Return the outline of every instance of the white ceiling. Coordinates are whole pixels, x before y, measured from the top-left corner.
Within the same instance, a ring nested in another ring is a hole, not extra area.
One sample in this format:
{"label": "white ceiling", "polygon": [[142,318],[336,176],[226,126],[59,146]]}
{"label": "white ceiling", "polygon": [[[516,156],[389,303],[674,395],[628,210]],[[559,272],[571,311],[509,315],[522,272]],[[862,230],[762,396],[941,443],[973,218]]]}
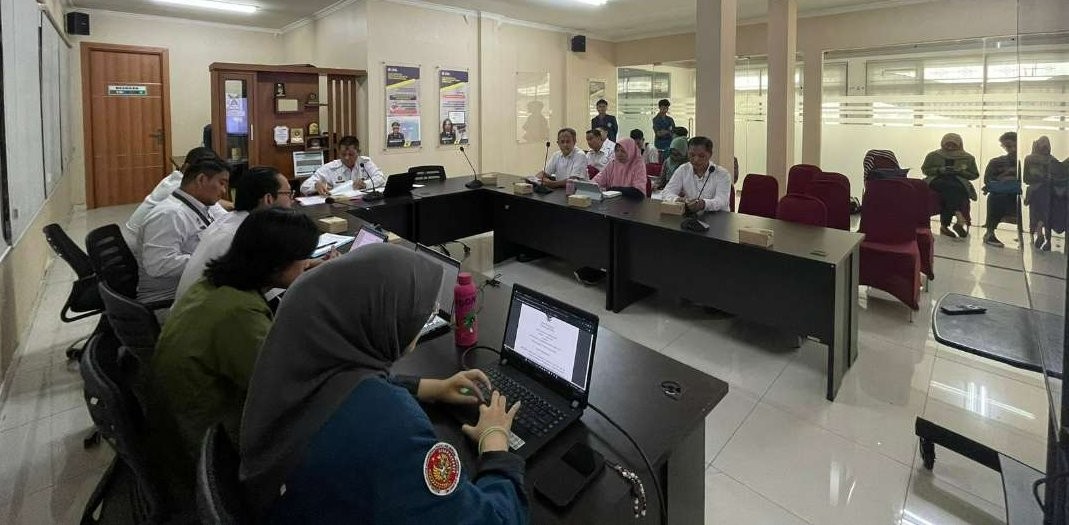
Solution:
{"label": "white ceiling", "polygon": [[[693,31],[695,27],[696,0],[610,0],[605,6],[597,7],[586,5],[576,0],[417,0],[417,2],[432,3],[470,10],[489,12],[515,19],[565,28],[612,40],[623,40],[656,34]],[[69,0],[74,7],[102,9],[124,12],[168,16],[265,28],[278,29],[312,16],[324,9],[339,2],[339,0],[225,0],[230,2],[257,5],[261,10],[251,15],[176,6],[149,0]],[[797,0],[800,16],[829,13],[882,8],[907,3],[932,0]],[[743,20],[758,19],[766,15],[768,0],[739,0],[738,19]]]}

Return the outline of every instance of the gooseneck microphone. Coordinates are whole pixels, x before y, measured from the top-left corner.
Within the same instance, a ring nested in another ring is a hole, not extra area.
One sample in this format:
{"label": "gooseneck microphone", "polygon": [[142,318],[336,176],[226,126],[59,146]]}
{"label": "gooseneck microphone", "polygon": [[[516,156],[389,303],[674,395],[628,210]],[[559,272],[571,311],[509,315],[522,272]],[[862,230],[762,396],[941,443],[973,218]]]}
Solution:
{"label": "gooseneck microphone", "polygon": [[[374,177],[369,174],[369,178],[371,182],[372,187],[372,191],[364,194],[362,200],[366,202],[371,202],[381,200],[384,198],[382,193],[378,191],[375,185]],[[364,163],[360,163],[359,165],[362,173],[367,173],[365,167]]]}
{"label": "gooseneck microphone", "polygon": [[[547,194],[552,192],[553,190],[544,184],[538,184],[534,186],[533,191],[539,194]],[[549,150],[551,146],[551,142],[547,141],[545,144],[546,149],[544,161],[543,166],[543,173],[546,168],[548,164],[548,160]]]}
{"label": "gooseneck microphone", "polygon": [[459,149],[462,154],[466,160],[472,170],[473,174],[473,179],[464,185],[465,187],[471,189],[477,189],[481,188],[485,185],[478,177],[478,175],[472,163],[466,153],[464,146],[460,146]]}

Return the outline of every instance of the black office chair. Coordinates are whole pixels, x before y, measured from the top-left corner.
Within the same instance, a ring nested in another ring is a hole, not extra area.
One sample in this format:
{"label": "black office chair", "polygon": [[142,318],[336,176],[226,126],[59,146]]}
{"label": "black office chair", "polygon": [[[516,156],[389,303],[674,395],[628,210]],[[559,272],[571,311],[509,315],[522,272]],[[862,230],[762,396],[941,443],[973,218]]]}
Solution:
{"label": "black office chair", "polygon": [[116,292],[105,282],[100,282],[98,286],[100,295],[105,307],[105,315],[114,334],[122,346],[126,348],[137,360],[139,365],[146,365],[150,360],[160,333],[161,328],[155,315],[146,305]]}
{"label": "black office chair", "polygon": [[[135,364],[123,357],[118,339],[108,333],[91,337],[82,358],[80,370],[84,383],[85,398],[91,417],[102,436],[116,452],[116,456],[97,486],[83,511],[81,524],[112,523],[161,523],[167,518],[162,487],[152,472],[145,447],[146,429],[142,410],[129,385]],[[99,517],[93,517],[99,510]]]}
{"label": "black office chair", "polygon": [[438,165],[429,165],[425,166],[420,166],[410,167],[407,172],[414,175],[414,179],[417,183],[424,182],[444,181],[446,177],[445,167]]}
{"label": "black office chair", "polygon": [[[87,254],[71,240],[60,225],[53,223],[44,227],[43,232],[48,243],[56,255],[68,264],[75,273],[77,278],[73,283],[67,299],[60,312],[62,322],[69,323],[100,314],[103,310],[103,305],[96,287],[97,280]],[[77,344],[88,339],[88,337],[74,342],[66,350],[67,359],[78,360],[83,350]],[[102,318],[92,333],[97,334],[106,329]]]}
{"label": "black office chair", "polygon": [[235,525],[252,522],[248,515],[243,499],[239,476],[239,455],[220,423],[207,430],[202,445],[197,470],[197,481],[196,496],[198,515],[201,523],[221,525]]}
{"label": "black office chair", "polygon": [[123,237],[119,226],[115,224],[110,224],[95,229],[89,232],[86,238],[86,249],[90,263],[99,280],[106,283],[114,291],[128,298],[136,298],[138,281],[138,262]]}

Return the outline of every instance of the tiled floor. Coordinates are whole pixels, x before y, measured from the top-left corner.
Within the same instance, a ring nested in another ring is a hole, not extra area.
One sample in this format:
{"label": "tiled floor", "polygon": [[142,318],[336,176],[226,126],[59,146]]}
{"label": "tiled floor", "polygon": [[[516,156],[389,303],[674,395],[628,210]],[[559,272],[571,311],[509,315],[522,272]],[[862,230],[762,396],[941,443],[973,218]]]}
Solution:
{"label": "tiled floor", "polygon": [[[599,314],[605,327],[730,383],[731,391],[706,420],[706,519],[707,523],[772,524],[836,523],[853,524],[982,524],[1003,522],[1002,488],[997,474],[940,448],[932,473],[920,466],[912,420],[921,413],[1042,469],[1047,415],[1043,378],[938,345],[931,336],[929,310],[942,293],[961,292],[1062,313],[1065,282],[1064,244],[1059,240],[1053,253],[987,248],[973,235],[967,242],[937,238],[936,280],[922,297],[926,309],[909,324],[906,308],[878,292],[861,289],[860,357],[848,373],[835,403],[823,399],[825,348],[809,341],[798,349],[791,348],[791,337],[736,319],[717,319],[668,297],[653,296],[615,315],[603,309],[603,291],[575,285],[568,264],[548,259],[528,264],[509,262],[495,268],[506,282],[522,282]],[[0,413],[0,523],[74,523],[112,454],[105,445],[89,452],[82,449],[81,440],[91,428],[76,370],[66,364],[63,353],[68,344],[92,331],[92,320],[64,326],[57,317],[73,276],[63,263],[52,265],[27,344],[21,350]],[[74,214],[69,231],[78,240],[91,227],[125,218],[130,206]]]}

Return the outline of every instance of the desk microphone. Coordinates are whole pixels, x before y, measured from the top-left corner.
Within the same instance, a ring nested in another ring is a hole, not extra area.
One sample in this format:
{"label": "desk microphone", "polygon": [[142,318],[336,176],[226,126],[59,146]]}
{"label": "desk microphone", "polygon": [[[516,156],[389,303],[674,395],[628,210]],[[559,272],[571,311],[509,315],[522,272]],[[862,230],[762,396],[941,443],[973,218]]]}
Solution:
{"label": "desk microphone", "polygon": [[[552,189],[547,187],[543,184],[536,184],[533,189],[534,193],[541,194],[545,194],[552,193]],[[548,158],[549,150],[551,146],[551,142],[548,141],[545,143],[546,149],[543,167],[543,173],[548,164]]]}
{"label": "desk microphone", "polygon": [[[376,189],[375,184],[374,177],[369,175],[369,179],[371,182],[372,187],[372,191],[365,194],[361,199],[366,202],[371,202],[381,200],[384,198],[383,194]],[[365,167],[364,163],[360,163],[360,169],[362,173],[367,173]]]}
{"label": "desk microphone", "polygon": [[474,189],[482,188],[484,184],[478,177],[477,173],[474,167],[466,153],[464,146],[460,146],[459,149],[463,155],[473,172],[473,179],[465,184],[465,188]]}

